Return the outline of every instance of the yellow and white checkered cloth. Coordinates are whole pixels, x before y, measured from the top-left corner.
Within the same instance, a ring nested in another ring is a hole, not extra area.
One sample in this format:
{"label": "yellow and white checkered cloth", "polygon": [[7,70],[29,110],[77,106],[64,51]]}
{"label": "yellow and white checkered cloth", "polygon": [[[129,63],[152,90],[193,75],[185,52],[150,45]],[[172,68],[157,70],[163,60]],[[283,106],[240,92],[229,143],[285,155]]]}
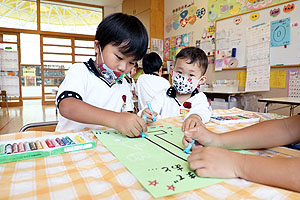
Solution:
{"label": "yellow and white checkered cloth", "polygon": [[[87,150],[34,159],[15,162],[0,164],[0,199],[152,199],[153,197],[146,191],[132,174],[102,145],[100,141],[95,138],[91,132],[89,132],[90,137],[96,141],[96,148]],[[161,199],[300,199],[300,194],[285,190],[254,183],[241,179],[229,179],[218,184],[164,198]],[[40,132],[30,132],[28,133],[19,133],[3,135],[0,136],[0,141],[24,138],[37,137],[54,133]],[[218,132],[223,132],[251,125],[247,124],[218,125],[213,123],[208,123],[207,127],[212,130]],[[160,120],[152,125],[169,123],[178,127],[181,127],[183,119],[180,117]],[[236,109],[230,110],[222,110],[216,111],[220,114],[227,114],[240,113],[241,111]]]}

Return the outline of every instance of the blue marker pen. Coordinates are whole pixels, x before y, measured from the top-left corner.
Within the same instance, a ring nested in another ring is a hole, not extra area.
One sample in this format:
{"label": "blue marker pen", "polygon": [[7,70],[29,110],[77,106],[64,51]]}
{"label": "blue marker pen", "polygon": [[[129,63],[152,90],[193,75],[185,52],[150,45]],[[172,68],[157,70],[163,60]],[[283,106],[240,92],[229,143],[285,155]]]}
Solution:
{"label": "blue marker pen", "polygon": [[149,109],[152,113],[153,118],[152,121],[156,121],[155,115],[151,105],[149,101],[146,102]]}
{"label": "blue marker pen", "polygon": [[185,153],[189,154],[190,153],[190,149],[191,149],[195,142],[195,140],[193,140],[193,141],[188,144],[188,145],[184,150]]}
{"label": "blue marker pen", "polygon": [[[147,115],[144,114],[142,117],[142,118],[147,124]],[[143,138],[145,138],[147,135],[143,132],[139,135]]]}

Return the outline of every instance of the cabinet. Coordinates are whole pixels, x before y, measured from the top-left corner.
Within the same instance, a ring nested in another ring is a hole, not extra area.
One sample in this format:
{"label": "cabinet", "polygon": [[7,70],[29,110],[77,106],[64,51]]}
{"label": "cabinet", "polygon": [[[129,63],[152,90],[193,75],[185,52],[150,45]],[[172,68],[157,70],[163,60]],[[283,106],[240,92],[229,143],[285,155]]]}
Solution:
{"label": "cabinet", "polygon": [[133,15],[140,19],[146,28],[149,36],[150,44],[150,50],[151,48],[151,38],[162,39],[164,38],[164,1],[162,0],[123,0],[122,9],[123,13]]}
{"label": "cabinet", "polygon": [[128,14],[136,16],[137,15],[142,12],[146,11],[146,10],[150,9],[150,0],[123,0],[122,9],[123,12]]}
{"label": "cabinet", "polygon": [[20,63],[20,34],[18,33],[14,33],[0,32],[0,84],[1,96],[5,98],[1,98],[0,107],[16,106],[20,106],[23,104],[22,97],[21,86]]}

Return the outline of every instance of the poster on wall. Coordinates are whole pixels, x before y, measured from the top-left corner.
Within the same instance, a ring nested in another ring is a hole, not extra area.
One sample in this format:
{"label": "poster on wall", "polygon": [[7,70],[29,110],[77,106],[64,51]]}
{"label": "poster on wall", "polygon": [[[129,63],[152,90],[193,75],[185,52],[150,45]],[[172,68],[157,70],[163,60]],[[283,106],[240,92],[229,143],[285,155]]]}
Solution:
{"label": "poster on wall", "polygon": [[185,33],[181,35],[178,35],[167,38],[164,39],[163,57],[164,61],[171,60],[175,60],[175,57],[179,52],[182,48],[195,45],[194,44],[194,32],[188,32],[190,33]]}
{"label": "poster on wall", "polygon": [[271,47],[278,46],[282,46],[291,44],[290,43],[290,18],[286,18],[284,19],[276,20],[271,22]]}
{"label": "poster on wall", "polygon": [[288,85],[289,83],[288,93],[288,97],[299,98],[300,98],[300,70],[289,70],[289,80]]}
{"label": "poster on wall", "polygon": [[263,24],[259,26],[249,27],[247,33],[246,58],[247,56],[247,71],[246,84],[245,91],[249,92],[252,91],[270,91],[270,24]]}
{"label": "poster on wall", "polygon": [[280,3],[288,2],[290,0],[256,0],[258,1],[250,0],[240,0],[234,1],[214,0],[208,0],[208,21],[212,22],[218,19],[220,19],[231,16],[240,14],[251,11],[268,7],[279,4]]}

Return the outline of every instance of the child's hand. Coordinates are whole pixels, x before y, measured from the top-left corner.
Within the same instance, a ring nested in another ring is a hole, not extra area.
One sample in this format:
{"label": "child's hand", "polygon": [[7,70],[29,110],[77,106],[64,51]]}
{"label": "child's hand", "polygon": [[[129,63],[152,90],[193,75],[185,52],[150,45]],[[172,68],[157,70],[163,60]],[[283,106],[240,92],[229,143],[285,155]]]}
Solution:
{"label": "child's hand", "polygon": [[198,126],[194,128],[186,131],[184,132],[184,136],[182,140],[184,146],[188,146],[188,143],[193,141],[191,140],[195,139],[196,141],[194,146],[193,144],[192,150],[197,149],[200,147],[205,146],[219,146],[220,144],[220,135],[210,131],[203,126]]}
{"label": "child's hand", "polygon": [[205,126],[202,122],[202,120],[200,116],[194,114],[185,119],[184,123],[183,121],[182,130],[185,131],[186,131],[193,128],[198,126],[202,126],[205,127]]}
{"label": "child's hand", "polygon": [[147,126],[144,120],[135,114],[134,114],[127,112],[122,112],[117,116],[119,116],[118,119],[116,119],[115,127],[112,127],[120,131],[122,134],[123,135],[131,137],[135,137],[139,136],[141,132],[147,132]]}
{"label": "child's hand", "polygon": [[[147,122],[154,122],[152,121],[153,119],[152,112],[147,108],[145,108],[142,112],[141,116],[143,116],[145,114],[147,117]],[[154,114],[156,118],[157,114],[154,110]]]}
{"label": "child's hand", "polygon": [[205,177],[231,178],[238,177],[239,172],[242,165],[243,167],[244,156],[246,155],[215,147],[203,147],[193,151],[188,158],[189,165],[191,170],[195,170],[195,172],[198,176]]}

